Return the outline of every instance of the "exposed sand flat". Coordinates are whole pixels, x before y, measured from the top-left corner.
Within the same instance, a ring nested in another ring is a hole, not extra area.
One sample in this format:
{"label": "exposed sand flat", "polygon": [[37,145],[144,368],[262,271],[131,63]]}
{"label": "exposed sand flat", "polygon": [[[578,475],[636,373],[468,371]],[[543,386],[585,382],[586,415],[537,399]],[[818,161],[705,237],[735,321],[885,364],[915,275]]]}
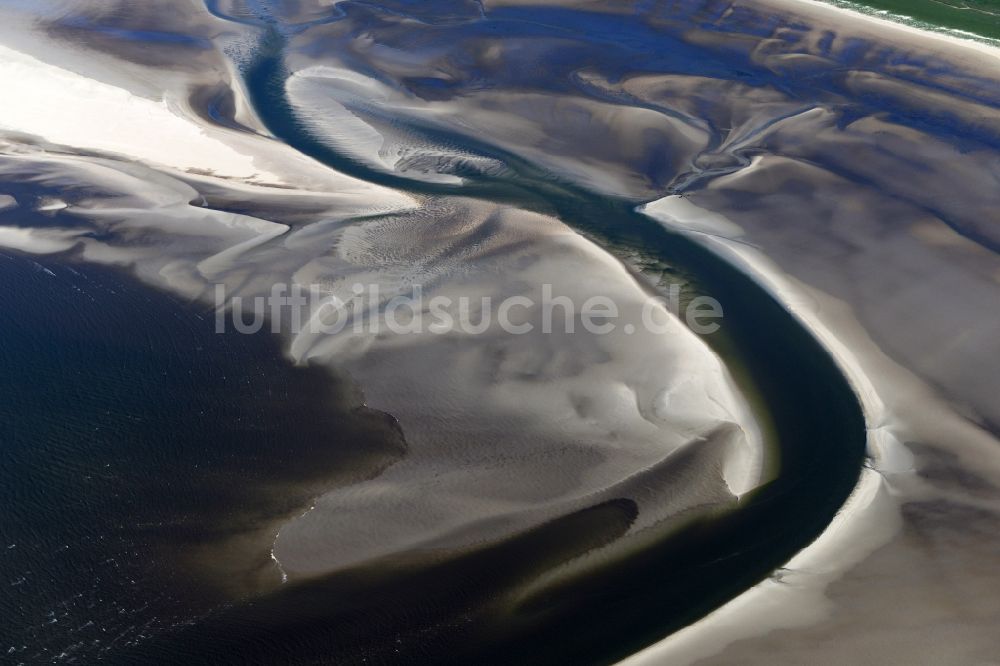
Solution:
{"label": "exposed sand flat", "polygon": [[770,5],[790,14],[804,16],[817,23],[848,21],[853,34],[876,37],[881,41],[912,44],[913,39],[919,40],[919,50],[939,50],[958,60],[965,67],[976,69],[983,66],[994,72],[1000,65],[1000,50],[996,45],[983,42],[916,28],[870,14],[863,14],[815,0],[760,0],[761,4]]}
{"label": "exposed sand flat", "polygon": [[41,231],[9,227],[0,227],[0,246],[14,249],[35,254],[50,254],[64,251],[72,247],[75,243],[75,235],[72,231],[64,230],[49,230]]}
{"label": "exposed sand flat", "polygon": [[[510,336],[493,324],[485,334],[354,334],[289,336],[290,355],[299,362],[326,363],[359,379],[369,406],[391,412],[405,432],[409,455],[376,480],[332,491],[283,528],[271,554],[288,579],[316,574],[414,548],[460,548],[503,537],[604,500],[648,474],[672,477],[672,484],[644,497],[637,533],[687,509],[727,506],[761,480],[762,435],[719,358],[660,305],[654,306],[669,326],[659,333],[644,332],[639,317],[652,298],[621,263],[556,220],[512,208],[451,199],[426,201],[422,209],[401,215],[412,199],[323,169],[269,139],[202,124],[186,107],[156,102],[15,53],[8,60],[11,83],[29,70],[36,83],[21,91],[24,104],[7,109],[6,125],[47,140],[36,147],[11,133],[3,166],[5,174],[40,184],[44,198],[84,185],[87,196],[62,195],[64,205],[44,211],[66,226],[59,231],[9,230],[7,246],[38,252],[75,249],[84,260],[131,267],[147,282],[211,304],[216,284],[247,300],[268,294],[275,283],[322,284],[346,297],[352,284],[379,285],[387,296],[367,316],[377,321],[388,298],[420,283],[433,295],[501,300],[514,295],[541,301],[542,284],[578,304],[597,294],[612,298],[636,333]],[[253,209],[255,201],[285,223],[211,207],[210,202],[238,202],[241,210]],[[80,93],[93,101],[70,118],[59,115],[60,95]],[[348,73],[341,77],[372,98],[371,80]],[[51,155],[50,151],[104,151],[105,157]],[[414,141],[404,133],[391,139],[408,147]],[[113,117],[130,135],[101,120]],[[306,106],[315,112],[320,102],[307,97]]]}
{"label": "exposed sand flat", "polygon": [[282,185],[288,180],[296,184],[290,195],[314,188],[334,192],[345,204],[374,211],[386,211],[407,206],[410,201],[401,194],[323,169],[273,140],[200,124],[197,117],[166,100],[156,101],[135,95],[127,90],[86,78],[0,46],[0,83],[10,96],[0,111],[0,133],[26,134],[69,149],[92,151],[134,159],[153,165],[191,172],[191,177],[208,176],[254,185]]}
{"label": "exposed sand flat", "polygon": [[[585,60],[585,66],[573,68],[556,57],[535,66],[559,84],[558,91],[534,89],[518,78],[527,54],[588,47],[587,38],[598,38],[590,22],[549,35],[495,39],[465,36],[460,24],[411,28],[451,45],[447,48],[412,50],[404,20],[391,14],[364,17],[374,40],[353,40],[349,20],[319,27],[295,36],[287,63],[296,74],[290,80],[293,104],[306,93],[305,81],[310,81],[311,102],[298,102],[307,122],[323,125],[325,118],[340,118],[333,126],[350,127],[350,143],[337,144],[381,168],[418,178],[454,172],[471,161],[427,137],[425,129],[457,133],[484,144],[480,160],[488,159],[490,146],[513,153],[550,173],[597,191],[639,199],[654,199],[671,189],[685,189],[745,165],[751,152],[781,125],[803,126],[810,114],[822,114],[850,97],[879,100],[885,110],[956,119],[994,137],[1000,131],[989,67],[973,66],[961,42],[914,49],[904,40],[914,33],[904,31],[898,40],[866,21],[865,16],[831,10],[845,32],[812,29],[809,22],[793,21],[790,14],[737,3],[724,10],[688,2],[675,7],[653,2],[628,20],[663,32],[682,53],[691,48],[746,56],[746,65],[759,70],[756,83],[726,74],[741,66],[738,57],[724,63],[707,62],[667,73],[634,72],[632,60],[607,48],[604,62]],[[381,76],[319,75],[327,63],[340,63],[339,72],[360,59]],[[633,13],[633,4],[570,2],[560,6],[592,12]],[[474,62],[476,75],[495,79],[488,88],[462,86],[466,74],[454,61]],[[803,89],[791,96],[780,90],[790,81]],[[316,95],[327,96],[328,110]]]}
{"label": "exposed sand flat", "polygon": [[0,128],[41,136],[49,141],[86,149],[136,156],[168,167],[205,169],[227,177],[245,178],[260,177],[275,179],[273,175],[255,168],[251,155],[241,154],[217,140],[210,139],[203,130],[172,113],[165,102],[158,103],[132,95],[128,91],[89,80],[0,46],[0,84],[5,92],[5,102],[0,110]]}
{"label": "exposed sand flat", "polygon": [[[793,16],[805,19],[809,25],[829,26],[834,33],[843,32],[845,27],[853,35],[911,48],[914,38],[919,39],[919,51],[938,50],[958,59],[962,65],[976,69],[983,66],[992,69],[1000,65],[1000,50],[994,45],[971,39],[916,28],[870,13],[862,13],[817,0],[737,0],[724,5],[723,17],[745,10],[768,13],[789,25]],[[605,0],[555,0],[545,4],[594,12],[625,13],[634,11],[640,3],[610,3]],[[482,0],[486,8],[538,6],[537,0]]]}
{"label": "exposed sand flat", "polygon": [[131,95],[157,102],[167,100],[173,110],[184,109],[213,125],[218,124],[263,132],[262,127],[246,99],[238,70],[254,41],[248,34],[232,29],[228,22],[212,17],[200,0],[150,0],[139,5],[118,0],[41,0],[29,3],[13,2],[3,8],[4,21],[0,28],[0,44],[63,70],[128,91]]}
{"label": "exposed sand flat", "polygon": [[[272,553],[289,578],[313,575],[411,548],[457,548],[509,534],[595,502],[637,473],[660,465],[673,481],[643,502],[637,533],[687,508],[725,505],[757,484],[762,472],[760,434],[720,361],[661,306],[655,306],[668,327],[658,333],[645,332],[640,318],[651,297],[617,261],[555,220],[514,210],[454,201],[409,215],[297,230],[263,220],[189,205],[191,186],[148,169],[114,170],[110,161],[95,169],[86,160],[9,157],[5,169],[28,176],[50,170],[97,184],[104,169],[103,187],[122,189],[73,201],[56,213],[88,224],[60,235],[15,229],[0,238],[8,246],[35,252],[59,251],[78,243],[83,259],[132,266],[148,282],[211,302],[215,283],[246,299],[265,294],[278,282],[324,283],[348,300],[351,284],[380,285],[385,297],[366,317],[378,321],[389,297],[406,291],[407,285],[424,284],[428,295],[500,299],[514,294],[542,302],[541,284],[552,285],[554,295],[582,303],[595,294],[610,297],[635,333],[510,335],[494,324],[482,335],[432,333],[387,336],[383,333],[300,334],[291,338],[291,354],[296,360],[329,363],[362,379],[368,406],[392,412],[407,435],[408,456],[374,481],[335,490],[317,500],[313,510],[284,526]],[[721,424],[733,424],[735,434],[709,447],[710,433]],[[671,456],[687,448],[701,464],[686,457],[676,473],[669,473]],[[537,309],[525,316],[540,327]],[[294,242],[301,233],[310,235],[308,244]]]}
{"label": "exposed sand flat", "polygon": [[[460,155],[443,147],[423,145],[418,136],[408,136],[388,123],[388,118],[369,118],[363,111],[387,99],[392,92],[378,82],[344,69],[321,66],[297,71],[286,82],[287,92],[299,118],[318,136],[339,153],[358,160],[382,171],[397,171],[404,176],[427,182],[461,184],[461,178],[434,170],[436,158],[446,161]],[[406,158],[414,152],[423,158],[420,164]]]}
{"label": "exposed sand flat", "polygon": [[[646,211],[674,228],[694,235],[765,282],[824,340],[859,386],[872,422],[869,449],[877,472],[867,472],[855,495],[827,534],[773,578],[705,620],[626,663],[692,663],[721,652],[704,663],[856,663],[876,660],[928,664],[989,660],[998,648],[992,632],[982,627],[996,622],[1000,607],[972,600],[997,584],[980,575],[996,542],[986,532],[996,519],[997,451],[996,373],[988,362],[998,351],[996,233],[997,153],[986,146],[972,147],[882,118],[869,117],[838,127],[836,114],[820,106],[775,125],[787,104],[763,105],[767,92],[749,92],[756,113],[739,144],[726,137],[714,164],[702,166],[683,184],[708,183],[708,189],[653,202]],[[833,29],[833,44],[851,37],[873,39],[919,61],[931,53],[943,67],[938,80],[956,90],[993,99],[997,52],[994,48],[922,32],[821,5],[794,3],[758,3]],[[996,104],[972,102],[920,81],[921,71],[902,67],[890,77],[865,70],[850,74],[847,85],[856,94],[890,96],[897,109],[952,118],[987,137],[996,137]],[[706,78],[695,88],[690,79],[670,75],[634,77],[619,86],[641,99],[684,112],[724,87]],[[756,57],[773,69],[821,71],[828,63],[761,49]],[[733,115],[715,121],[736,133],[741,97],[714,109]],[[565,3],[580,8],[615,12],[605,3]],[[808,49],[817,47],[807,28],[796,27]],[[946,619],[933,610],[949,603],[956,613]],[[977,91],[962,80],[969,75],[984,77]],[[908,603],[886,605],[903,587]],[[715,35],[695,37],[704,44],[720,42]],[[930,631],[909,629],[931,622],[940,628]],[[740,164],[738,149],[755,156]],[[800,157],[792,163],[767,153]],[[868,538],[862,547],[850,529]]]}
{"label": "exposed sand flat", "polygon": [[[472,140],[485,136],[547,170],[601,192],[625,192],[639,198],[652,192],[645,176],[630,171],[629,164],[650,160],[654,151],[669,145],[672,160],[679,164],[694,157],[696,146],[706,142],[705,131],[688,119],[678,120],[652,111],[610,104],[577,96],[483,91],[468,95],[454,105],[435,104],[403,94],[375,80],[338,68],[312,65],[296,71],[287,84],[289,96],[300,118],[331,146],[378,169],[429,182],[462,183],[461,178],[447,174],[449,170],[470,169],[487,173],[502,173],[506,168],[501,160],[439,144],[421,135],[420,128],[435,128],[463,135]],[[582,161],[577,151],[579,139],[587,134],[594,140],[595,151]],[[405,132],[406,124],[417,126],[417,131]]]}
{"label": "exposed sand flat", "polygon": [[[832,354],[863,403],[868,424],[870,463],[852,497],[824,534],[763,584],[627,663],[802,663],[822,648],[830,664],[899,659],[916,664],[994,658],[1000,594],[992,568],[1000,519],[996,358],[1000,168],[996,51],[881,23],[813,2],[641,3],[643,12],[617,24],[569,14],[490,25],[511,32],[499,39],[477,28],[493,8],[539,6],[526,0],[455,3],[436,21],[430,4],[383,12],[361,3],[335,23],[320,22],[342,7],[308,2],[271,14],[226,1],[215,6],[230,22],[201,9],[164,23],[166,45],[142,52],[130,36],[166,10],[85,13],[82,29],[69,2],[46,6],[48,56],[12,47],[20,40],[1,31],[0,84],[14,95],[0,109],[0,176],[30,191],[0,202],[0,246],[33,253],[73,252],[79,260],[126,267],[150,284],[212,306],[216,287],[250,302],[280,283],[315,284],[347,301],[355,284],[378,285],[382,296],[356,315],[361,323],[384,322],[391,297],[410,295],[417,284],[429,296],[541,299],[545,286],[577,303],[602,295],[617,304],[619,331],[511,335],[492,322],[477,336],[451,331],[284,333],[290,359],[351,373],[368,406],[393,414],[406,452],[377,476],[331,487],[281,528],[265,560],[284,581],[300,581],[384,557],[468,550],[622,496],[638,508],[614,538],[531,582],[524,596],[607,563],[674,527],[678,516],[726,511],[767,477],[762,432],[725,366],[705,343],[659,306],[667,328],[651,333],[638,322],[651,291],[616,257],[571,229],[573,209],[561,220],[516,206],[450,195],[410,195],[339,174],[267,135],[235,75],[268,20],[287,28],[285,95],[311,137],[345,158],[422,186],[462,186],[470,176],[563,186],[639,203],[651,219],[698,241],[763,284]],[[606,17],[640,5],[594,1],[555,3]],[[538,308],[523,306],[518,321],[538,324]]]}
{"label": "exposed sand flat", "polygon": [[[243,189],[264,186],[292,197],[314,192],[349,209],[382,212],[413,206],[412,200],[400,193],[334,172],[267,136],[250,105],[235,62],[223,52],[239,55],[233,44],[252,46],[254,37],[232,30],[230,23],[211,17],[200,3],[192,0],[190,13],[179,15],[171,3],[149,3],[142,12],[103,3],[48,3],[47,11],[32,7],[46,19],[41,22],[15,5],[3,12],[7,22],[0,29],[3,57],[0,74],[9,99],[0,112],[0,127],[15,134],[15,142],[42,140],[58,151],[86,150],[138,160],[147,164],[179,170],[206,184],[213,178],[224,179],[223,187]],[[154,21],[167,41],[143,45],[146,60],[128,55],[144,32],[142,21]],[[103,43],[93,35],[61,32],[65,23],[77,30],[81,22],[72,20],[75,11],[89,17],[84,22],[95,35],[108,37]],[[184,30],[190,32],[198,48],[185,44]],[[82,52],[76,44],[81,41],[88,46]]]}
{"label": "exposed sand flat", "polygon": [[[885,543],[887,534],[895,533],[899,522],[897,505],[880,474],[866,469],[855,493],[829,528],[817,541],[769,578],[700,621],[681,630],[669,638],[617,663],[626,666],[641,666],[667,664],[682,666],[704,662],[740,640],[768,634],[780,628],[791,629],[815,625],[826,618],[830,605],[824,594],[827,585],[842,575],[843,570],[863,560]],[[770,653],[773,659],[782,660],[781,648],[777,647]]]}
{"label": "exposed sand flat", "polygon": [[[342,27],[334,23],[297,36],[287,61],[295,73],[288,80],[288,93],[300,117],[335,147],[382,169],[420,180],[444,180],[447,173],[470,169],[489,174],[506,170],[504,163],[488,152],[460,151],[429,138],[426,129],[460,135],[473,142],[488,138],[488,143],[545,168],[547,172],[603,193],[622,194],[639,199],[654,195],[664,184],[636,166],[653,164],[657,172],[673,173],[697,154],[699,148],[709,141],[704,124],[693,115],[672,115],[593,98],[589,93],[588,72],[579,72],[583,95],[506,88],[471,90],[451,99],[424,98],[403,84],[418,66],[434,70],[446,86],[453,76],[446,54],[433,51],[425,55],[407,53],[390,41],[398,37],[394,20],[383,18],[386,43],[375,45],[345,39]],[[481,61],[483,67],[502,76],[502,66],[525,46],[515,39],[482,43],[465,40],[459,46]],[[340,52],[346,50],[382,71],[382,81],[344,70],[350,59]],[[582,141],[593,148],[583,157],[578,151]],[[394,85],[386,85],[385,78],[395,79]]]}
{"label": "exposed sand flat", "polygon": [[[913,539],[916,532],[933,539],[935,556],[973,561],[987,556],[989,540],[976,544],[980,523],[1000,519],[1000,502],[990,489],[1000,476],[996,436],[964,418],[924,382],[884,352],[885,347],[898,350],[899,329],[879,327],[874,303],[890,305],[898,296],[898,286],[891,287],[895,298],[879,288],[875,275],[886,274],[884,252],[866,274],[864,290],[843,290],[859,281],[848,273],[858,270],[865,260],[828,264],[816,254],[802,257],[805,246],[786,233],[776,237],[765,231],[777,213],[771,211],[764,229],[752,224],[728,239],[718,223],[707,229],[699,220],[720,215],[698,210],[693,203],[672,198],[646,207],[646,212],[673,228],[693,234],[770,287],[833,352],[863,399],[870,423],[869,448],[873,470],[865,472],[857,491],[827,532],[772,578],[698,623],[622,663],[674,663],[773,663],[774,659],[798,660],[806,649],[818,663],[836,664],[879,657],[934,664],[956,653],[939,645],[943,636],[963,636],[962,654],[978,659],[995,649],[993,634],[977,632],[976,624],[1000,612],[1000,605],[962,607],[959,620],[939,632],[917,633],[905,628],[933,616],[933,604],[961,598],[964,593],[926,582],[926,577],[979,586],[996,584],[970,572],[968,582],[948,567],[928,574],[928,544]],[[989,325],[998,319],[985,303],[975,305],[976,265],[954,259],[927,272],[927,254],[897,253],[894,262],[922,262],[921,292],[933,303],[933,282],[965,286],[961,300],[948,288],[937,297],[965,310],[956,321],[973,322],[989,339],[950,349],[979,360],[978,351],[993,345]],[[978,386],[974,367],[961,379],[954,374],[963,362],[954,357],[929,376],[939,387],[945,374],[952,376],[950,399],[967,386]],[[974,251],[975,246],[942,226],[939,234],[922,234],[934,252]],[[892,596],[899,585],[923,590],[928,599],[903,608],[886,609],[875,599]],[[768,177],[758,166],[712,185],[716,189],[736,186],[737,182]],[[843,275],[833,297],[809,285],[833,285],[823,274],[831,269]],[[877,632],[881,646],[842,641],[855,633]],[[873,582],[866,572],[894,561],[898,571]],[[934,326],[910,323],[902,329],[908,337],[933,334]],[[944,516],[971,512],[978,517],[944,527]],[[900,583],[917,561],[924,570],[919,581]],[[873,244],[913,242],[905,233],[901,237],[882,235]],[[978,250],[979,261],[1000,265],[995,255]],[[961,543],[940,534],[943,529],[968,536]],[[903,363],[914,369],[928,367],[903,356]],[[882,348],[870,337],[869,330],[878,330]],[[881,618],[888,611],[895,619],[887,626]],[[767,239],[761,251],[747,245]],[[813,240],[817,250],[825,242],[822,234]],[[779,251],[778,243],[790,242],[790,250]],[[741,222],[755,219],[732,211]],[[920,314],[939,317],[933,309]],[[823,657],[814,657],[819,644]],[[928,349],[924,338],[918,349]]]}
{"label": "exposed sand flat", "polygon": [[[504,333],[495,321],[484,333],[473,336],[459,332],[388,337],[351,334],[297,336],[291,349],[297,358],[334,359],[364,381],[368,405],[394,413],[406,433],[411,454],[369,485],[335,490],[317,501],[315,510],[282,529],[274,552],[289,575],[325,572],[369,557],[415,547],[458,547],[592,504],[595,491],[611,492],[632,473],[651,467],[685,447],[701,448],[700,439],[719,423],[735,423],[749,430],[726,448],[723,475],[679,476],[653,501],[642,505],[636,532],[690,505],[727,499],[756,485],[761,473],[759,436],[720,364],[694,335],[676,321],[665,332],[644,332],[639,315],[649,297],[619,263],[554,220],[513,210],[492,210],[456,200],[458,207],[357,226],[338,243],[339,260],[305,266],[300,272],[346,292],[353,281],[343,270],[359,271],[358,280],[381,280],[386,294],[407,293],[399,284],[424,284],[425,295],[498,299],[513,293],[542,303],[541,285],[549,284],[554,294],[581,302],[594,293],[605,295],[618,304],[622,327],[631,324],[637,332],[595,336],[583,332],[543,334],[539,310],[523,315],[537,330],[524,336]],[[450,252],[437,259],[439,238],[449,238]],[[406,397],[420,394],[418,404]]]}

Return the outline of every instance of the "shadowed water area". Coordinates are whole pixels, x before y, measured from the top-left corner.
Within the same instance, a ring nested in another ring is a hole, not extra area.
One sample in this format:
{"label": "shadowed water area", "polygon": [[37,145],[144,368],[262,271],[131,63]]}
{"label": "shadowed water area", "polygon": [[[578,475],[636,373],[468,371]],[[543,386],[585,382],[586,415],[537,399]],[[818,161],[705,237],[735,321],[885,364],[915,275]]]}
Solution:
{"label": "shadowed water area", "polygon": [[[541,523],[459,547],[415,547],[285,583],[271,549],[278,526],[303,515],[322,493],[375,481],[413,453],[393,415],[364,407],[365,378],[291,362],[275,335],[216,334],[211,309],[136,281],[126,271],[95,267],[75,248],[49,258],[0,253],[0,380],[3,384],[0,576],[11,587],[0,599],[0,613],[18,620],[0,628],[0,647],[18,661],[106,658],[110,663],[610,663],[680,629],[765,579],[823,532],[854,488],[865,460],[866,426],[858,400],[838,365],[785,303],[698,242],[634,210],[637,204],[676,193],[751,211],[761,198],[753,188],[712,190],[711,182],[738,173],[764,154],[789,156],[861,188],[879,189],[879,177],[796,134],[796,119],[822,117],[824,138],[871,118],[975,150],[996,149],[996,128],[890,89],[861,85],[850,72],[860,70],[971,105],[991,103],[997,95],[974,76],[918,53],[892,51],[860,38],[815,38],[811,27],[717,3],[633,2],[631,13],[473,2],[229,2],[206,2],[208,15],[239,32],[238,47],[228,47],[255,114],[269,133],[288,147],[338,172],[404,193],[437,215],[461,196],[484,206],[509,206],[558,219],[631,267],[683,282],[685,300],[710,294],[726,308],[723,328],[703,341],[723,360],[763,426],[773,476],[752,492],[631,532],[643,515],[637,498],[650,483],[669,486],[672,478],[655,465]],[[213,30],[158,23],[134,11],[78,16],[71,11],[52,20],[48,34],[143,65],[207,57]],[[198,185],[201,207],[307,227],[323,207]],[[686,128],[675,133],[650,126],[635,147],[609,133],[584,144],[589,128],[629,127],[632,117],[599,122],[603,107],[546,107],[533,96],[567,96],[617,108],[660,114]],[[919,209],[983,248],[996,250],[995,230],[982,222],[977,206],[935,202],[902,187],[888,198]],[[217,82],[193,89],[188,100],[201,120],[246,134],[230,89]],[[35,177],[4,184],[21,206],[5,213],[5,224],[38,229],[55,223],[32,212],[34,201],[59,189]],[[311,65],[343,68],[366,77],[363,84],[333,79],[330,108],[316,105],[290,82]],[[502,102],[511,117],[537,120],[550,162],[540,162],[514,125],[483,129],[468,123]],[[343,109],[386,133],[375,157],[321,128],[344,122]],[[741,130],[726,106],[759,94],[764,113]],[[83,225],[96,240],[120,238],[71,211],[54,215],[62,226]],[[628,84],[631,78],[663,75],[678,89],[659,96]],[[769,60],[757,41],[768,39],[778,54],[802,48],[814,59]],[[822,186],[792,180],[797,206],[822,196]],[[275,242],[245,264],[251,271],[286,250]],[[399,98],[364,97],[376,84],[401,93]],[[441,431],[464,433],[454,421],[442,420]],[[408,406],[418,412],[426,397],[414,394]],[[622,172],[622,180],[609,185],[600,175]],[[684,88],[697,79],[718,88]],[[375,212],[360,222],[395,219]]]}
{"label": "shadowed water area", "polygon": [[[356,406],[324,370],[290,367],[272,336],[217,335],[212,314],[139,285],[119,272],[44,258],[41,262],[3,253],[0,266],[4,288],[2,298],[2,464],[4,618],[0,632],[9,660],[37,663],[61,657],[88,660],[108,656],[146,638],[191,622],[245,591],[274,581],[276,573],[266,553],[273,523],[299,510],[316,489],[337,481],[374,475],[405,452],[405,445],[391,417]],[[209,576],[192,576],[192,562],[207,552],[220,569]],[[245,547],[233,553],[225,544],[234,533],[246,537]]]}

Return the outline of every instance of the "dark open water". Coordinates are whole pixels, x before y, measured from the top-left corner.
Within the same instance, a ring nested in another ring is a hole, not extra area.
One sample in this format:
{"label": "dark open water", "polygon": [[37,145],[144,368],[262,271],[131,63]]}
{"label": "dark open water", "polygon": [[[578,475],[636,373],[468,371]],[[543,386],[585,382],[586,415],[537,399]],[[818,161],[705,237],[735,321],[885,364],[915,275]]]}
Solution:
{"label": "dark open water", "polygon": [[109,656],[135,642],[201,616],[243,588],[278,580],[263,542],[231,561],[211,551],[229,569],[223,577],[229,589],[217,589],[196,575],[206,547],[222,543],[234,532],[251,534],[307,503],[312,482],[325,485],[350,473],[370,475],[403,452],[394,422],[377,412],[351,409],[352,400],[324,371],[290,366],[283,358],[277,341],[268,335],[215,334],[213,315],[147,288],[112,270],[0,254],[0,583],[0,659],[36,663],[60,657],[88,664],[97,655]]}
{"label": "dark open water", "polygon": [[[553,565],[613,539],[627,529],[636,509],[628,498],[593,507],[503,543],[434,560],[414,558],[383,562],[251,599],[240,594],[273,586],[277,576],[261,538],[273,522],[302,508],[314,492],[344,479],[370,476],[406,452],[392,418],[358,408],[359,396],[316,369],[293,368],[282,359],[278,342],[269,336],[215,335],[211,315],[151,290],[114,271],[45,259],[0,255],[0,503],[0,585],[8,586],[0,597],[0,649],[10,661],[104,660],[114,663],[602,663],[623,656],[702,616],[771,573],[823,530],[855,484],[864,456],[865,428],[856,399],[828,355],[764,290],[699,247],[632,211],[631,204],[586,192],[539,173],[510,155],[462,139],[463,148],[502,159],[512,170],[505,178],[472,175],[461,193],[552,213],[611,247],[626,248],[675,267],[726,307],[725,333],[708,341],[741,370],[747,389],[759,395],[775,428],[781,474],[727,515],[704,519],[595,577],[515,605],[508,594]],[[258,61],[246,74],[253,101],[271,131],[297,149],[347,173],[429,196],[446,196],[457,189],[416,184],[366,169],[321,146],[294,121],[282,93],[282,30],[273,27]],[[498,31],[549,30],[542,25],[569,24],[653,54],[665,41],[634,22],[553,10],[528,20],[513,8],[475,29]],[[675,48],[660,51],[658,67],[733,75],[732,64]],[[256,537],[248,550],[212,550],[236,533]],[[223,572],[224,589],[210,584],[219,576],[202,576],[206,560]],[[253,21],[268,25],[269,13],[259,11]]]}

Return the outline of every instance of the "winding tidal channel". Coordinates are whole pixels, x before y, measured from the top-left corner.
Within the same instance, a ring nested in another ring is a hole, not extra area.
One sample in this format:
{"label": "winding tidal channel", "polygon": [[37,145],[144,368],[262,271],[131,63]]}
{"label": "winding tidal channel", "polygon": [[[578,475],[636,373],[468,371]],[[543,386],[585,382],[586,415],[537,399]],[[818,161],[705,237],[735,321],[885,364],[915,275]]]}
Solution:
{"label": "winding tidal channel", "polygon": [[[962,355],[933,317],[907,307],[907,278],[928,275],[929,292],[948,295],[947,315],[971,322],[968,345],[990,345],[997,274],[995,217],[1000,85],[959,45],[913,47],[875,22],[813,3],[477,0],[116,2],[51,0],[2,8],[0,84],[12,100],[0,113],[0,294],[3,552],[0,647],[15,663],[612,664],[635,655],[710,616],[763,584],[805,589],[794,576],[840,576],[843,561],[800,572],[786,566],[834,525],[862,486],[906,497],[910,475],[944,460],[941,441],[978,446],[993,428],[988,372]],[[521,299],[530,322],[536,297],[554,290],[568,300],[605,295],[619,307],[625,330],[511,333],[488,323],[479,331],[285,330],[281,305],[248,335],[226,294],[247,303],[299,283],[345,298],[361,283],[383,290],[352,323],[380,321],[392,296],[427,294]],[[716,330],[705,334],[663,306],[673,296],[680,307],[711,300],[725,310]],[[879,524],[856,563],[892,538],[895,505]],[[718,639],[718,648],[795,623],[776,621]],[[649,306],[670,320],[659,333],[633,326]],[[977,493],[973,476],[939,471],[928,482],[961,479]],[[953,413],[924,383],[967,410]]]}
{"label": "winding tidal channel", "polygon": [[[554,215],[615,254],[668,266],[686,278],[687,298],[708,294],[725,304],[725,328],[706,339],[734,371],[745,392],[756,397],[757,419],[769,425],[767,441],[779,469],[776,477],[715,516],[698,519],[599,572],[526,607],[510,608],[494,599],[530,572],[538,543],[580,537],[589,530],[587,513],[569,517],[537,534],[531,533],[428,571],[406,572],[379,582],[378,602],[332,618],[324,599],[335,596],[342,580],[332,579],[326,596],[321,581],[286,591],[253,612],[253,617],[274,632],[307,639],[314,657],[349,646],[359,654],[378,653],[390,635],[419,634],[418,655],[435,663],[610,663],[695,620],[771,574],[824,530],[856,485],[865,456],[866,430],[860,404],[835,362],[789,310],[752,279],[690,239],[672,232],[636,211],[634,203],[562,183],[515,156],[461,136],[432,136],[506,164],[511,170],[502,177],[465,173],[462,186],[420,183],[368,169],[317,141],[295,116],[286,96],[282,33],[272,27],[265,38],[266,50],[248,70],[246,80],[256,111],[272,133],[292,147],[341,172],[424,197],[468,196]],[[488,620],[458,640],[455,629],[472,608],[487,611]],[[432,626],[411,619],[410,604],[427,604],[434,609]],[[276,657],[286,653],[281,639],[247,645],[250,655],[273,646]],[[366,617],[387,618],[384,627],[358,632]],[[591,510],[596,514],[629,510],[615,502]],[[204,647],[217,645],[218,633],[206,633]],[[219,654],[228,654],[245,642],[241,637]]]}

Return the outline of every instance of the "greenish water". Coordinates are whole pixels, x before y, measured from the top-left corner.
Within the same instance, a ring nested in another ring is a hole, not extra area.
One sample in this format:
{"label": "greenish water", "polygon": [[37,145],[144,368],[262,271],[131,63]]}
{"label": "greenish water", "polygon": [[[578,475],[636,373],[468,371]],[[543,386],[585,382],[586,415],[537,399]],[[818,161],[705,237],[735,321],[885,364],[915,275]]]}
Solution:
{"label": "greenish water", "polygon": [[[774,479],[725,508],[677,526],[659,526],[643,548],[619,552],[613,565],[529,594],[522,590],[561,562],[573,560],[622,536],[636,516],[637,505],[625,497],[579,511],[505,540],[445,555],[413,553],[376,561],[282,588],[276,593],[241,604],[123,655],[124,662],[140,661],[150,654],[183,654],[189,663],[323,663],[335,654],[337,663],[532,664],[611,664],[697,620],[770,575],[823,532],[855,487],[865,456],[865,424],[857,399],[829,354],[765,289],[700,245],[635,212],[634,203],[598,194],[552,179],[515,156],[464,137],[442,135],[439,141],[502,159],[511,171],[502,177],[472,174],[462,186],[420,183],[370,169],[327,147],[296,119],[285,93],[284,39],[275,29],[255,65],[246,72],[246,85],[258,115],[274,135],[297,150],[343,173],[426,197],[468,196],[554,215],[606,247],[679,271],[691,290],[717,298],[726,308],[724,331],[705,340],[731,363],[736,362],[741,384],[763,407],[780,464]],[[499,20],[500,28],[522,28],[524,23]]]}
{"label": "greenish water", "polygon": [[960,36],[977,37],[984,41],[993,41],[1000,40],[1000,0],[866,0],[862,2],[839,0],[828,0],[829,4],[893,20],[920,28],[952,33],[961,33]]}

